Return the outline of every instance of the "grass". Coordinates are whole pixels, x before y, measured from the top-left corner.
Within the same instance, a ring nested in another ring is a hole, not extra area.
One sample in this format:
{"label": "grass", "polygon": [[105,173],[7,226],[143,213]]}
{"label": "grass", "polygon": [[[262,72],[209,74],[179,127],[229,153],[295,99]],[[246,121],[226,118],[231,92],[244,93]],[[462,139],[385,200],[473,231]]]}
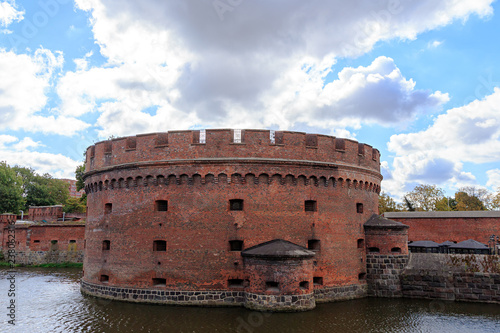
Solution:
{"label": "grass", "polygon": [[[33,265],[27,265],[15,264],[14,267],[32,267],[53,268],[81,268],[83,267],[83,263],[82,263],[62,262],[64,263],[52,263]],[[0,267],[10,267],[10,264],[7,262],[0,262]]]}

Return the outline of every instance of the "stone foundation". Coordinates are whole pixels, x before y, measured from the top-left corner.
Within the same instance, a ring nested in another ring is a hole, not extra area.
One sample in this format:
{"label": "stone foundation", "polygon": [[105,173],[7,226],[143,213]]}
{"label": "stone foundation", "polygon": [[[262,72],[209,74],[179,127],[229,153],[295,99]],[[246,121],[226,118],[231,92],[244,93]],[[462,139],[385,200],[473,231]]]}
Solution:
{"label": "stone foundation", "polygon": [[407,264],[408,262],[408,255],[385,255],[367,254],[367,266],[368,296],[384,297],[402,297],[401,277],[401,273]]}
{"label": "stone foundation", "polygon": [[133,302],[166,304],[181,305],[214,306],[243,306],[245,302],[245,292],[241,291],[223,291],[219,290],[197,291],[180,291],[153,289],[127,288],[92,284],[82,281],[81,284],[81,290],[84,294],[109,299]]}
{"label": "stone foundation", "polygon": [[245,299],[246,301],[244,305],[247,308],[260,311],[287,312],[304,311],[313,309],[316,305],[315,299],[313,293],[300,295],[267,295],[251,293],[245,293]]}
{"label": "stone foundation", "polygon": [[75,263],[83,263],[84,251],[82,250],[75,251],[16,251],[16,259],[15,263],[22,265],[35,265],[46,264],[51,263],[56,264],[68,262]]}
{"label": "stone foundation", "polygon": [[347,300],[366,297],[368,293],[368,284],[356,284],[354,285],[343,286],[333,287],[327,287],[319,289],[314,289],[314,297],[317,303],[322,303],[334,301],[338,301]]}
{"label": "stone foundation", "polygon": [[[500,303],[500,275],[495,265],[499,265],[498,256],[478,255],[457,255],[441,254],[411,253],[409,265],[402,273],[402,293],[404,297],[480,302],[495,303]],[[482,270],[485,272],[476,272]]]}

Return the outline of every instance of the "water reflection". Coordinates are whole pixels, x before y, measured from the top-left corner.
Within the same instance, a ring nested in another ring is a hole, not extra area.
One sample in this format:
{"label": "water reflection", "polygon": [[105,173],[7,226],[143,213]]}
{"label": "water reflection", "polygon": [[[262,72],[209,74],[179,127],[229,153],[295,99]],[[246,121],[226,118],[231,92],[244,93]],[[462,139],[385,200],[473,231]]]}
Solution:
{"label": "water reflection", "polygon": [[[301,313],[264,313],[248,311],[242,308],[207,308],[148,305],[105,300],[81,295],[79,287],[80,269],[16,269],[16,324],[15,329],[6,323],[6,312],[2,315],[3,321],[0,327],[0,332],[111,332],[267,332],[342,332],[496,332],[500,332],[500,305],[402,299],[380,299],[370,298],[344,302],[320,304],[315,310]],[[0,309],[6,309],[8,302],[7,291],[9,287],[6,270],[0,270]]]}

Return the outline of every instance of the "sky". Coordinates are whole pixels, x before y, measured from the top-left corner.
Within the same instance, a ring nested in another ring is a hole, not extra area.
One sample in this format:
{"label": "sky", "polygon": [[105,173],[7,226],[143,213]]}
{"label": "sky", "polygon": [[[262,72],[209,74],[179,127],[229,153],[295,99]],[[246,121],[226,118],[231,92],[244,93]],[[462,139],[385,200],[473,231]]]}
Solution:
{"label": "sky", "polygon": [[348,138],[372,145],[381,151],[382,190],[397,199],[419,184],[435,184],[451,196],[462,186],[476,186],[495,192],[500,185],[500,6],[493,0],[353,0],[349,1],[253,0],[0,0],[0,161],[33,168],[40,173],[48,173],[57,178],[74,178],[74,169],[83,162],[83,153],[89,145],[108,138],[171,130],[220,128],[292,130]]}

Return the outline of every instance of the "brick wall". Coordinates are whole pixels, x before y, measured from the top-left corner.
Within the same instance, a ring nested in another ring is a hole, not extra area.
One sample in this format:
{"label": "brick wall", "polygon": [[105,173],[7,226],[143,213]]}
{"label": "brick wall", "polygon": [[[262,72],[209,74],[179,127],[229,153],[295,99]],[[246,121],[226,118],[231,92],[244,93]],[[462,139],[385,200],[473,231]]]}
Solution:
{"label": "brick wall", "polygon": [[487,245],[490,235],[500,235],[500,211],[471,211],[469,212],[397,212],[385,213],[384,216],[390,219],[401,222],[409,226],[408,237],[409,241],[430,240],[439,243],[446,241],[460,242],[469,239],[473,239]]}
{"label": "brick wall", "polygon": [[[363,223],[378,210],[378,193],[380,189],[379,156],[370,146],[347,140],[337,146],[338,138],[319,135],[307,142],[305,133],[283,132],[283,144],[270,144],[268,131],[243,131],[241,143],[231,143],[231,130],[206,130],[206,144],[193,143],[193,131],[172,132],[124,138],[96,144],[88,149],[85,180],[88,197],[88,214],[86,230],[87,245],[84,263],[84,282],[91,284],[188,291],[228,290],[228,280],[245,274],[240,251],[230,251],[229,240],[242,240],[244,249],[274,239],[283,239],[307,248],[310,240],[320,241],[314,260],[314,276],[323,278],[323,288],[366,284],[360,273],[365,273],[364,250],[358,248],[358,239],[364,239]],[[243,199],[243,209],[239,211],[230,210],[231,199]],[[154,241],[166,241],[166,251],[154,251]],[[314,209],[306,212],[305,201],[315,201]],[[163,286],[152,286],[160,278]],[[158,211],[158,206],[167,206],[166,211]]]}

